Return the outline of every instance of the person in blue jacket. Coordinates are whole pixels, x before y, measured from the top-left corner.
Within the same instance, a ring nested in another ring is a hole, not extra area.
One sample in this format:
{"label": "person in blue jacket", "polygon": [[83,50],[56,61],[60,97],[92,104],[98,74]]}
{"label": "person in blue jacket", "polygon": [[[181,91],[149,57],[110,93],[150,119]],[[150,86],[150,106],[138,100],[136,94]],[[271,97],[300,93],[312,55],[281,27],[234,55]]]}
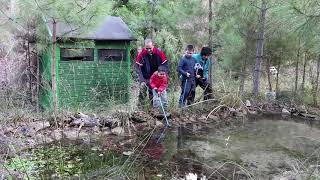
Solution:
{"label": "person in blue jacket", "polygon": [[195,70],[194,68],[195,64],[195,60],[192,56],[194,52],[194,48],[193,45],[188,45],[186,48],[184,56],[182,56],[180,60],[177,69],[178,73],[179,71],[181,82],[181,94],[179,100],[179,107],[184,107],[187,100],[187,104],[190,105],[194,100],[194,96],[191,95],[196,93],[195,92],[195,82]]}
{"label": "person in blue jacket", "polygon": [[[204,91],[204,100],[211,99],[212,99],[212,89],[211,85],[208,80],[209,76],[209,70],[211,61],[210,60],[212,54],[212,50],[208,47],[203,47],[201,50],[201,52],[197,54],[193,54],[192,56],[195,60],[195,75],[196,87],[199,85]],[[195,91],[194,94],[192,94],[194,100],[195,93]]]}

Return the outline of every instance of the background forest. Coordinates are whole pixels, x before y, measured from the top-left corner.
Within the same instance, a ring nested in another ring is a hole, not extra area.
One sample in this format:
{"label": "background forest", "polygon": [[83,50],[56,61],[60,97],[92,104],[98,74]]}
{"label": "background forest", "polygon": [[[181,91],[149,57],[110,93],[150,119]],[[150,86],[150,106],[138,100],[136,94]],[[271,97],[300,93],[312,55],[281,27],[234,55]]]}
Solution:
{"label": "background forest", "polygon": [[[210,0],[206,1],[194,0],[179,0],[175,1],[165,0],[135,0],[103,1],[99,0],[65,1],[36,0],[32,1],[20,0],[2,0],[0,24],[1,34],[0,42],[1,54],[1,93],[2,105],[9,106],[32,104],[37,104],[38,81],[37,66],[39,53],[48,47],[49,41],[46,31],[44,16],[56,21],[60,21],[77,25],[77,30],[84,32],[93,27],[105,15],[120,16],[129,26],[137,40],[132,43],[132,62],[139,48],[143,47],[143,39],[148,38],[154,39],[156,46],[164,50],[170,62],[171,69],[170,74],[172,85],[179,81],[175,69],[178,61],[186,44],[194,44],[199,52],[201,46],[210,46],[214,49],[213,65],[211,75],[215,93],[231,93],[244,97],[263,97],[266,91],[276,91],[278,99],[282,97],[292,102],[313,105],[318,105],[317,99],[320,67],[318,24],[319,20],[319,4],[315,1],[274,1],[252,0]],[[270,68],[276,68],[278,73],[271,73]]]}

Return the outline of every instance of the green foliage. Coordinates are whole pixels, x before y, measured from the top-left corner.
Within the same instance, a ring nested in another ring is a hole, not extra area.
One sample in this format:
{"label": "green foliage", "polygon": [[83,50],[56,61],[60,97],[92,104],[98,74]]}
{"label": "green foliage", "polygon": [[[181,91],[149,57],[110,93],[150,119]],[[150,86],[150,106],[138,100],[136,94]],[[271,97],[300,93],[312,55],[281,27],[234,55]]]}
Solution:
{"label": "green foliage", "polygon": [[34,171],[36,166],[35,163],[27,159],[22,159],[22,158],[18,156],[14,156],[16,157],[12,158],[10,162],[5,164],[4,165],[5,168],[9,170],[14,170],[20,172],[22,172],[23,176],[24,179],[28,179],[32,180],[36,179],[36,175],[35,177],[36,172]]}

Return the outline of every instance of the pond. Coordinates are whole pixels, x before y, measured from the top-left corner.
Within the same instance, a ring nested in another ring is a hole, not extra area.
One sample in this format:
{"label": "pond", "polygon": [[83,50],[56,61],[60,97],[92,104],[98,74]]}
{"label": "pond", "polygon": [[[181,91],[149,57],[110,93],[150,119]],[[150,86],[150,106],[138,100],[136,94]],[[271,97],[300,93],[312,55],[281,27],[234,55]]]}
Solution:
{"label": "pond", "polygon": [[319,162],[320,158],[320,129],[305,123],[301,123],[291,121],[262,119],[257,121],[249,121],[239,127],[219,129],[221,130],[210,129],[194,131],[198,127],[194,125],[189,125],[189,127],[181,127],[175,132],[177,135],[177,152],[193,152],[193,157],[202,167],[202,171],[205,171],[206,177],[210,179],[216,176],[227,176],[226,179],[277,179],[282,178],[305,179],[308,177],[320,178],[319,174],[320,166]]}
{"label": "pond", "polygon": [[[320,178],[320,129],[303,122],[299,122],[280,120],[263,119],[246,121],[241,125],[221,128],[215,128],[194,123],[183,126],[168,129],[161,144],[149,143],[145,145],[147,140],[156,141],[160,132],[150,133],[150,136],[144,136],[133,145],[119,150],[106,150],[102,146],[108,139],[104,138],[89,144],[72,142],[66,143],[58,142],[26,151],[23,155],[13,158],[5,164],[6,168],[22,172],[24,179],[44,179],[55,178],[90,179],[99,178],[122,179],[184,179],[187,174],[191,173],[204,179],[316,179]],[[157,158],[147,156],[145,152],[151,146],[155,147],[150,151],[159,151]],[[127,154],[122,152],[126,150]]]}

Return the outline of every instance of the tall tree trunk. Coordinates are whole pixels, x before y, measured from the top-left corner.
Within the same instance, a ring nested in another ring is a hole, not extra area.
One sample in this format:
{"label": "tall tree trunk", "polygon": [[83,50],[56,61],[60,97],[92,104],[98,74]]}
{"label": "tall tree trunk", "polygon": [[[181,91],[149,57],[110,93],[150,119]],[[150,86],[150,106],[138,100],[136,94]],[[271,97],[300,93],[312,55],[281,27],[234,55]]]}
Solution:
{"label": "tall tree trunk", "polygon": [[[213,13],[212,8],[213,0],[209,0],[209,9],[208,24],[209,28],[208,26],[209,33],[208,31],[209,38],[208,38],[209,40],[208,45],[212,50],[213,46],[213,31],[211,23],[213,18]],[[209,72],[209,80],[210,84],[213,84],[213,80],[212,76],[213,70],[213,60],[214,60],[212,57],[212,62],[210,63]]]}
{"label": "tall tree trunk", "polygon": [[320,54],[318,55],[317,66],[317,73],[315,83],[314,93],[313,96],[314,106],[317,106],[318,104],[317,98],[318,98],[317,96],[319,87],[319,83],[320,69]]}
{"label": "tall tree trunk", "polygon": [[259,92],[260,81],[261,73],[261,65],[263,58],[264,41],[265,27],[265,22],[267,9],[266,6],[266,1],[264,0],[262,0],[262,4],[260,22],[260,28],[258,38],[258,40],[256,52],[256,60],[254,73],[253,82],[253,93],[255,97],[257,97]]}
{"label": "tall tree trunk", "polygon": [[301,87],[302,92],[304,93],[305,87],[305,80],[306,72],[307,58],[307,50],[304,54],[304,60],[303,69],[303,73]]}
{"label": "tall tree trunk", "polygon": [[299,71],[299,67],[300,53],[300,48],[299,48],[296,61],[295,72],[295,84],[294,93],[297,94],[298,84]]}
{"label": "tall tree trunk", "polygon": [[57,24],[55,19],[53,19],[53,26],[52,43],[52,55],[51,70],[51,74],[52,90],[53,100],[52,98],[53,104],[53,109],[56,116],[57,112],[57,90],[56,73],[56,29]]}
{"label": "tall tree trunk", "polygon": [[279,82],[279,77],[281,62],[282,54],[282,50],[281,52],[280,59],[278,61],[277,68],[276,83],[276,94],[279,94],[280,93]]}
{"label": "tall tree trunk", "polygon": [[272,90],[272,86],[270,74],[270,58],[267,58],[267,61],[266,70],[268,82],[269,90],[270,93]]}

